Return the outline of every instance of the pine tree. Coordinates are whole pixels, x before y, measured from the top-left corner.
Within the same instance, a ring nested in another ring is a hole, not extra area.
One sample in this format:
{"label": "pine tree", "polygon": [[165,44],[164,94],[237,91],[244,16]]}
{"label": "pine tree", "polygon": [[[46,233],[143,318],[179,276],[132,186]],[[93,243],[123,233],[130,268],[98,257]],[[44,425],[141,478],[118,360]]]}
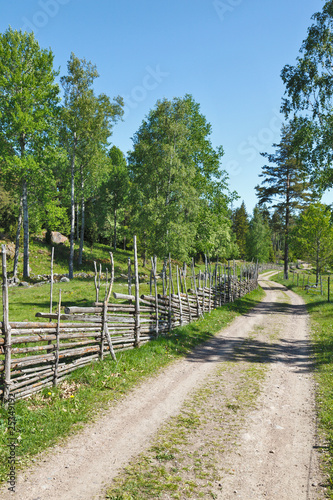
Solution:
{"label": "pine tree", "polygon": [[310,185],[307,172],[298,155],[297,133],[297,120],[282,127],[281,138],[280,143],[272,145],[276,148],[276,153],[272,154],[268,153],[262,153],[262,155],[269,160],[270,164],[263,167],[260,176],[265,178],[260,186],[256,186],[256,190],[260,205],[267,203],[278,209],[283,213],[284,219],[284,275],[287,280],[288,276],[289,256],[289,234],[292,214],[311,200],[312,196],[309,192]]}

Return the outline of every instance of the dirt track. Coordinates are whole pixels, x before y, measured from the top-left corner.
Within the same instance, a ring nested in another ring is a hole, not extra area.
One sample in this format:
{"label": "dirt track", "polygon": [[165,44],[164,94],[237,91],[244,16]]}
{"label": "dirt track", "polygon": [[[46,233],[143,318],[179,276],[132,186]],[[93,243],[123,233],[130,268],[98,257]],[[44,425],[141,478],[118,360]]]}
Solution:
{"label": "dirt track", "polygon": [[56,446],[50,454],[46,453],[41,456],[38,465],[30,468],[19,476],[15,496],[3,488],[0,492],[0,497],[30,500],[66,500],[104,498],[103,492],[112,479],[130,459],[148,446],[156,431],[171,415],[177,414],[188,395],[202,383],[206,383],[220,365],[231,357],[237,344],[256,330],[256,348],[269,341],[267,358],[268,370],[256,408],[247,415],[246,424],[238,438],[239,446],[236,453],[229,449],[227,459],[235,473],[223,477],[222,490],[218,492],[218,498],[225,500],[230,498],[283,500],[322,499],[321,480],[318,470],[318,458],[315,448],[316,438],[314,398],[314,386],[308,341],[308,317],[303,303],[300,297],[272,282],[267,281],[268,273],[261,282],[267,296],[251,313],[234,321],[230,326],[206,344],[195,351],[186,359],[175,363],[150,380],[145,382],[116,406],[112,408],[95,423],[90,425],[63,445]]}

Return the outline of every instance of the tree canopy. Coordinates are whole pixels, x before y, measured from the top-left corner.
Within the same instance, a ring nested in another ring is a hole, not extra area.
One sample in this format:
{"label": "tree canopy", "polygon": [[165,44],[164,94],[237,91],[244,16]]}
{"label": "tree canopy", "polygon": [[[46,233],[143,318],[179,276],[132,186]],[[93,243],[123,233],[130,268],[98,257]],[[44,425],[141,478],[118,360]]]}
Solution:
{"label": "tree canopy", "polygon": [[[182,98],[166,99],[160,100],[142,123],[133,140],[134,146],[133,151],[129,153],[128,161],[132,186],[132,200],[134,211],[134,222],[139,231],[143,252],[148,251],[164,257],[171,252],[175,257],[184,258],[203,247],[216,249],[226,244],[230,234],[230,221],[227,217],[227,205],[231,197],[226,188],[226,175],[220,164],[223,153],[222,146],[214,149],[210,141],[211,126],[200,112],[200,107],[189,94]],[[215,233],[214,237],[203,229],[207,221]],[[223,238],[217,235],[218,230],[223,233]],[[225,238],[224,243],[220,240]]]}
{"label": "tree canopy", "polygon": [[302,150],[303,157],[317,184],[320,188],[325,189],[333,186],[333,172],[332,165],[333,143],[332,139],[333,107],[333,12],[333,0],[328,0],[324,5],[323,9],[312,16],[313,24],[309,27],[307,36],[301,45],[300,54],[295,65],[286,65],[283,69],[281,75],[286,88],[286,96],[283,100],[282,109],[286,116],[297,113],[302,124],[300,137],[305,146]]}

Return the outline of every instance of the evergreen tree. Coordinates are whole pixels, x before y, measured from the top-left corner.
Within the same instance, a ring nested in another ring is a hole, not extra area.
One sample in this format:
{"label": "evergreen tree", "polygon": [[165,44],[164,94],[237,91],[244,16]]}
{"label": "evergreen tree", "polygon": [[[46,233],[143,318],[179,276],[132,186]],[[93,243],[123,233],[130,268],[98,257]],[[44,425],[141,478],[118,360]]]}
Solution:
{"label": "evergreen tree", "polygon": [[284,275],[286,280],[288,277],[289,255],[289,233],[292,214],[298,209],[310,201],[311,197],[309,190],[310,186],[306,169],[298,155],[298,149],[296,139],[295,127],[297,127],[297,120],[282,127],[281,140],[280,144],[274,144],[276,151],[274,154],[266,153],[261,154],[269,160],[270,164],[263,167],[260,176],[265,178],[260,186],[256,186],[257,195],[261,205],[267,203],[280,210],[284,217]]}

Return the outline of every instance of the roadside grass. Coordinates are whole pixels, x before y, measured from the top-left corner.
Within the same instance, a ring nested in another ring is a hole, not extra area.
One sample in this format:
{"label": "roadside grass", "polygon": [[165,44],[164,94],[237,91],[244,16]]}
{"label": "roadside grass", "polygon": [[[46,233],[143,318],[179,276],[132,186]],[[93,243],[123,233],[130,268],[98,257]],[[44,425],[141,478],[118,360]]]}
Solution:
{"label": "roadside grass", "polygon": [[[333,499],[333,392],[333,338],[332,334],[333,328],[333,302],[328,303],[327,289],[323,288],[323,295],[316,290],[311,289],[307,290],[303,288],[303,280],[299,279],[299,286],[297,286],[297,280],[292,278],[288,280],[284,280],[281,274],[272,278],[300,295],[304,300],[311,319],[311,332],[313,351],[315,363],[315,376],[317,384],[317,393],[316,398],[320,439],[324,443],[323,448],[323,453],[324,471],[327,476],[327,497]],[[314,276],[310,276],[310,283],[314,281]]]}
{"label": "roadside grass", "polygon": [[[185,356],[195,347],[211,337],[231,322],[236,316],[246,313],[260,301],[264,293],[260,288],[234,302],[214,310],[202,319],[172,331],[168,336],[162,336],[144,345],[139,349],[128,350],[117,354],[117,363],[108,356],[103,362],[98,361],[73,373],[57,388],[45,389],[40,393],[24,400],[17,401],[14,406],[15,411],[17,444],[16,465],[18,470],[29,464],[35,455],[75,433],[87,422],[97,417],[100,412],[110,407],[145,378],[154,374],[160,369],[180,357]],[[17,319],[31,318],[35,305],[40,311],[42,306],[47,307],[45,287],[27,289],[23,291],[16,289],[11,290],[12,297],[10,313]],[[9,412],[0,405],[0,482],[6,481],[8,476],[8,424]],[[94,286],[91,282],[91,292],[87,293],[88,287],[74,280],[60,285],[70,294],[67,301],[76,304],[80,297],[88,303],[94,299]],[[73,297],[73,302],[69,300],[71,293]]]}

